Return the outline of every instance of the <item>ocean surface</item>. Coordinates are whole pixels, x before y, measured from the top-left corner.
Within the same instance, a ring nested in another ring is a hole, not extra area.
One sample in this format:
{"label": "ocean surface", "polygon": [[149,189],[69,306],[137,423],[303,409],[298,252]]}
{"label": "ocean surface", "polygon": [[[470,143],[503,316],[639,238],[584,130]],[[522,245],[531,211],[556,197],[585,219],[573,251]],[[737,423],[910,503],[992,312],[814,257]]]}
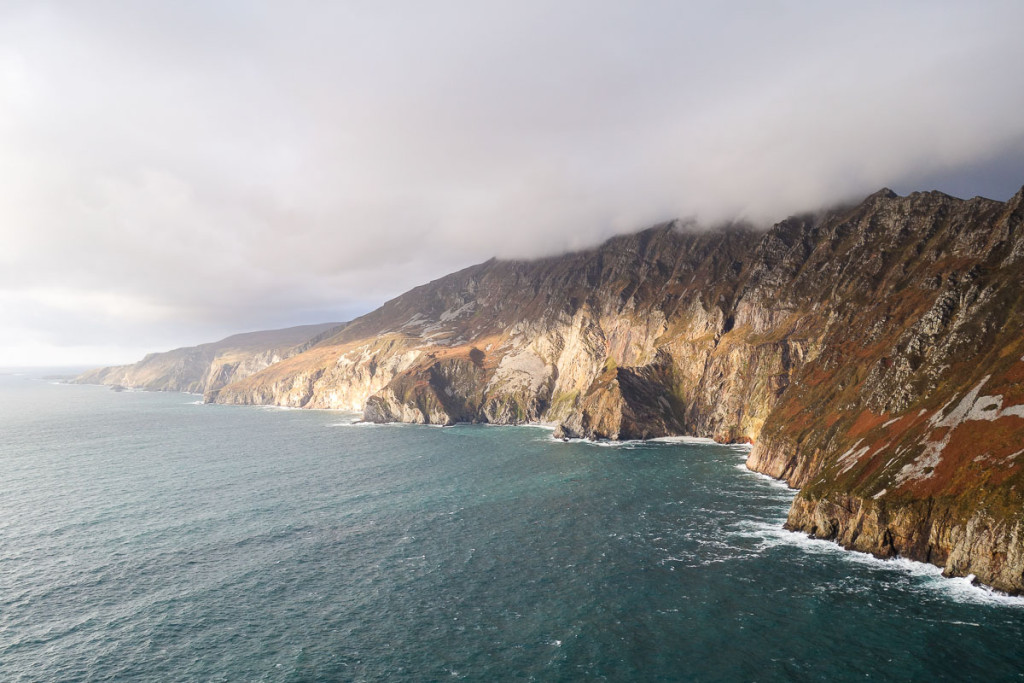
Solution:
{"label": "ocean surface", "polygon": [[781,530],[793,491],[743,467],[746,449],[705,443],[657,442],[604,445],[556,442],[545,429],[527,427],[356,425],[354,414],[204,405],[191,395],[126,392],[0,374],[0,681],[529,681],[1020,680],[1024,675],[1024,602],[940,576],[937,568],[901,561],[884,562]]}

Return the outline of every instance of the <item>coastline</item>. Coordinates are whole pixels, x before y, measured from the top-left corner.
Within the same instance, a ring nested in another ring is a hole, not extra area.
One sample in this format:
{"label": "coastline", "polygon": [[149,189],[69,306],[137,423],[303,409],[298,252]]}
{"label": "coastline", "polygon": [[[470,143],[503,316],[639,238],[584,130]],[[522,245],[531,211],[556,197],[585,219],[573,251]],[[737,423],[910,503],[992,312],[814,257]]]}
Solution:
{"label": "coastline", "polygon": [[[849,525],[841,523],[824,526],[806,523],[807,515],[798,515],[803,487],[793,487],[785,477],[778,477],[750,466],[750,459],[757,445],[747,442],[723,442],[712,438],[683,435],[664,436],[647,439],[603,439],[575,437],[566,439],[554,436],[559,424],[548,422],[513,423],[486,423],[466,422],[453,425],[423,424],[399,421],[382,423],[357,419],[350,423],[340,423],[335,426],[360,426],[393,425],[426,426],[441,429],[461,425],[473,425],[493,427],[523,427],[551,432],[551,441],[586,445],[602,448],[632,449],[647,443],[684,443],[729,446],[747,455],[747,461],[741,466],[750,473],[767,478],[793,492],[794,496],[786,522],[779,526],[779,531],[804,537],[813,541],[832,544],[846,552],[867,555],[880,562],[911,562],[936,569],[943,578],[954,580],[968,580],[982,589],[1011,599],[1024,598],[1024,591],[1004,590],[978,576],[969,560],[958,567],[950,568],[929,559],[927,549],[924,555],[911,553],[873,551],[863,543],[871,537],[853,533],[853,539],[861,538],[861,545],[845,544],[840,539],[845,535],[849,538]],[[246,405],[245,407],[290,411],[305,410],[343,414],[359,415],[358,411],[326,408],[316,408],[270,405]],[[160,389],[126,388],[126,391],[137,393],[177,393],[190,396],[200,395],[195,393]],[[108,385],[62,382],[62,384],[103,387]],[[874,539],[884,538],[884,530],[876,533]]]}

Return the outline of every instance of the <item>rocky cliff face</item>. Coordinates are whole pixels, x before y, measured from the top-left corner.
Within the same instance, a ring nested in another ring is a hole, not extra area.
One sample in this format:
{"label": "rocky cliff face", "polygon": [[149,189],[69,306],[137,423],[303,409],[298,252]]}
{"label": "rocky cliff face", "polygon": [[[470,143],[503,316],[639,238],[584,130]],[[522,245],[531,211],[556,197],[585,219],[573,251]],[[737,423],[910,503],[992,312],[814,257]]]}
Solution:
{"label": "rocky cliff face", "polygon": [[259,403],[363,410],[367,420],[450,424],[459,421],[515,423],[542,420],[560,422],[562,434],[592,438],[632,438],[698,431],[726,440],[751,440],[757,435],[793,363],[805,353],[803,342],[771,337],[779,321],[757,320],[764,329],[736,328],[734,308],[746,271],[763,235],[738,226],[715,232],[696,232],[676,223],[612,240],[596,250],[527,263],[491,261],[417,288],[353,323],[309,351],[210,395],[210,400],[226,403]]}
{"label": "rocky cliff face", "polygon": [[205,393],[239,380],[308,349],[338,328],[338,322],[234,335],[218,342],[147,355],[142,361],[131,365],[102,368],[87,372],[74,379],[75,383],[108,385],[157,391],[176,391],[192,393]]}
{"label": "rocky cliff face", "polygon": [[785,479],[800,490],[786,526],[884,557],[897,555],[941,565],[949,575],[975,575],[985,583],[1012,593],[1024,592],[1024,483],[1019,456],[1024,453],[1024,270],[1024,190],[1006,204],[977,199],[966,202],[934,194],[898,198],[887,193],[877,195],[847,216],[827,221],[799,272],[792,279],[791,291],[821,291],[825,296],[812,297],[821,332],[816,359],[801,366],[775,405],[747,464],[752,468]]}
{"label": "rocky cliff face", "polygon": [[791,218],[762,233],[735,225],[708,233],[676,222],[611,240],[595,250],[529,262],[490,261],[417,288],[344,327],[307,350],[207,394],[210,401],[362,410],[366,420],[431,423],[551,421],[564,436],[619,439],[685,434],[756,443],[747,465],[800,487],[787,526],[882,556],[900,555],[941,565],[950,574],[971,575],[1008,592],[1024,592],[1024,473],[1024,263],[1024,190],[1007,203],[921,192],[903,198],[882,190],[856,206]]}

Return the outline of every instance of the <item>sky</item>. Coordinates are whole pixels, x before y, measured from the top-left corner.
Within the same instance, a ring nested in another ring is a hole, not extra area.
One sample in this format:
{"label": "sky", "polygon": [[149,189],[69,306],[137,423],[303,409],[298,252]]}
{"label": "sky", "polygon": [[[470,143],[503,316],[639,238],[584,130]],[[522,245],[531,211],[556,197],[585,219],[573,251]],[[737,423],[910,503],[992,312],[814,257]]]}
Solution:
{"label": "sky", "polygon": [[236,332],[351,319],[414,286],[491,257],[527,258],[591,246],[612,235],[680,216],[708,225],[739,219],[766,226],[795,213],[860,198],[886,185],[901,193],[935,188],[957,196],[1007,199],[1024,185],[1024,2],[863,2],[455,1],[239,2],[214,0],[53,2],[8,0],[0,5],[0,366],[126,363],[153,351],[212,341]]}

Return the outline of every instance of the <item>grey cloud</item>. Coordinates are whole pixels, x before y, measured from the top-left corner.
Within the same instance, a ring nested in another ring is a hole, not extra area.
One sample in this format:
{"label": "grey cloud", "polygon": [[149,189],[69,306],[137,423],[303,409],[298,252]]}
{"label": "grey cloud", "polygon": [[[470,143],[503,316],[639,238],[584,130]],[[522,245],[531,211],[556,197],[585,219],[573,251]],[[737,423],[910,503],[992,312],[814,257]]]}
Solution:
{"label": "grey cloud", "polygon": [[780,1],[768,3],[581,2],[549,3],[308,3],[292,9],[280,3],[8,3],[0,12],[0,313],[10,330],[74,347],[193,343],[243,329],[351,317],[416,284],[490,256],[527,257],[587,246],[610,235],[676,216],[694,216],[706,224],[739,217],[766,224],[797,211],[855,198],[885,185],[1005,198],[1023,184],[1024,128],[1024,47],[1017,34],[1024,10],[1018,3],[859,3],[855,6]]}

